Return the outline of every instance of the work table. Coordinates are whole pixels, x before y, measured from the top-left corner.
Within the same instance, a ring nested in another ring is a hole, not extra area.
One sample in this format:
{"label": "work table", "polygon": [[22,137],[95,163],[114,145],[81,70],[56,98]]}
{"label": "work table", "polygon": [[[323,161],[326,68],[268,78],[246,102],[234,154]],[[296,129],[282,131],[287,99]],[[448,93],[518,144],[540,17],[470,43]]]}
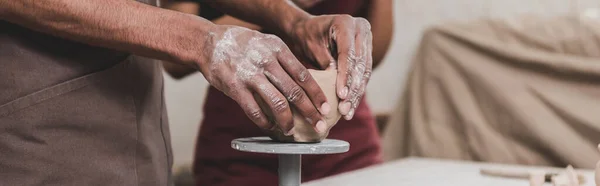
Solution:
{"label": "work table", "polygon": [[[530,171],[537,170],[556,170],[556,168],[498,164],[448,160],[443,160],[423,158],[415,158],[411,157],[382,164],[322,179],[304,183],[302,186],[396,186],[529,186],[528,180],[512,179],[486,176],[479,173],[481,168],[508,170]],[[593,170],[576,169],[577,171],[583,173],[586,179],[584,186],[595,186],[594,181],[594,174]]]}

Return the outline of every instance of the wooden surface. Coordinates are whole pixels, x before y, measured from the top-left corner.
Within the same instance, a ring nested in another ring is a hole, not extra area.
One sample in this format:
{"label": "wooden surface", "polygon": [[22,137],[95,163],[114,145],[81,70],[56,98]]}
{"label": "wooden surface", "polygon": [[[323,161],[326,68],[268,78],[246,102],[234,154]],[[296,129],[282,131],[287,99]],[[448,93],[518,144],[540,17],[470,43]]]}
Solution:
{"label": "wooden surface", "polygon": [[[302,186],[330,186],[334,185],[353,186],[529,186],[528,180],[510,179],[484,176],[480,174],[480,168],[486,168],[504,170],[533,171],[542,170],[556,170],[556,168],[538,167],[531,167],[515,165],[508,165],[468,162],[460,161],[442,160],[419,158],[407,158],[398,161],[390,162],[380,165],[335,176],[302,184]],[[594,176],[592,170],[577,170],[585,176],[586,180],[585,186],[594,186]],[[545,184],[549,186],[552,184]]]}

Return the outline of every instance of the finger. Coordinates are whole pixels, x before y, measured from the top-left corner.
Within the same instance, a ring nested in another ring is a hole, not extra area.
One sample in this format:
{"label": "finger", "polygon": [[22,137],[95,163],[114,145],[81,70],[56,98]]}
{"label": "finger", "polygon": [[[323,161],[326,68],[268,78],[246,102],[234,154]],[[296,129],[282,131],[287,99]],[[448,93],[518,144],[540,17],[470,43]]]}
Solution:
{"label": "finger", "polygon": [[267,78],[287,99],[290,104],[294,106],[297,110],[307,121],[319,131],[323,131],[326,130],[325,125],[325,121],[322,116],[301,87],[286,73],[280,65],[274,65],[268,68],[264,73]]}
{"label": "finger", "polygon": [[258,94],[267,106],[268,110],[269,114],[275,122],[281,129],[286,135],[292,135],[291,130],[293,127],[293,123],[292,114],[288,103],[283,95],[264,77],[255,77],[252,81],[251,85],[251,89],[257,94]]}
{"label": "finger", "polygon": [[357,19],[357,23],[355,29],[356,34],[353,39],[355,55],[350,57],[350,61],[348,62],[353,62],[352,66],[349,69],[348,80],[347,84],[349,84],[349,91],[346,100],[339,106],[343,109],[340,110],[345,117],[345,119],[350,120],[354,114],[354,110],[358,104],[359,100],[362,95],[361,91],[361,87],[363,83],[364,74],[367,69],[367,58],[369,50],[368,37],[369,30],[366,29],[366,27],[362,26],[366,20],[362,19]]}
{"label": "finger", "polygon": [[270,129],[273,127],[273,123],[269,121],[265,114],[261,109],[261,108],[250,92],[246,90],[241,91],[237,91],[233,94],[231,94],[231,98],[237,102],[240,106],[249,119],[256,124],[259,128],[264,129]]}
{"label": "finger", "polygon": [[[289,50],[283,50],[279,53],[278,58],[281,66],[287,74],[291,77],[294,82],[302,88],[310,100],[313,105],[318,108],[321,114],[328,114],[331,108],[324,93],[323,92],[307,69],[299,62]],[[317,122],[316,120],[313,122]]]}
{"label": "finger", "polygon": [[319,45],[313,44],[309,45],[309,48],[313,55],[319,66],[317,68],[321,69],[325,69],[329,68],[330,64],[335,63],[335,60],[331,54],[328,48],[329,43],[323,43]]}
{"label": "finger", "polygon": [[[351,96],[350,100],[351,104],[351,108],[347,116],[344,118],[348,120],[352,119],[356,109],[365,93],[366,87],[370,79],[372,71],[372,33],[363,25],[361,30],[362,33],[357,35],[357,46],[359,46],[357,50],[361,57],[358,61],[355,71],[352,75],[354,80],[351,86]],[[364,65],[364,70],[360,69],[362,62]]]}
{"label": "finger", "polygon": [[[331,32],[332,38],[334,39],[337,50],[337,54],[338,58],[337,60],[338,74],[336,84],[336,91],[338,96],[341,100],[340,103],[339,110],[342,115],[346,115],[349,111],[350,103],[346,102],[348,98],[349,88],[349,79],[348,75],[350,74],[349,70],[354,67],[356,56],[354,42],[355,34],[354,27],[354,23],[351,19],[347,19],[342,23],[339,24],[344,24],[344,26],[333,26]],[[339,29],[341,28],[348,28],[346,29]]]}

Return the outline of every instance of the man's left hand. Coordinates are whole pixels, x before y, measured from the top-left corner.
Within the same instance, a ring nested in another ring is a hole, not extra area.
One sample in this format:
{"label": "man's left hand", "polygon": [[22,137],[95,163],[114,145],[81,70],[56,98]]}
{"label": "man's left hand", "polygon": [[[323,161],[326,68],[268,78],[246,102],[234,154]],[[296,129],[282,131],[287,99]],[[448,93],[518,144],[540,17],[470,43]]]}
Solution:
{"label": "man's left hand", "polygon": [[364,93],[372,71],[372,36],[370,23],[365,18],[357,18],[346,15],[324,15],[322,16],[313,16],[296,22],[292,28],[289,34],[295,45],[299,48],[306,58],[318,64],[319,68],[337,68],[338,72],[336,88],[337,95],[340,99],[339,110],[346,120],[350,120],[353,116],[356,109]]}

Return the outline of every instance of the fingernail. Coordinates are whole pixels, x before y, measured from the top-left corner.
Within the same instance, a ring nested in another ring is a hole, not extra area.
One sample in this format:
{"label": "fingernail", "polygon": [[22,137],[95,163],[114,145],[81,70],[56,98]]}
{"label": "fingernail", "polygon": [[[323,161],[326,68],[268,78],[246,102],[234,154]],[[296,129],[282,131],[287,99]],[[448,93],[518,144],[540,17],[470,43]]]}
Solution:
{"label": "fingernail", "polygon": [[339,106],[339,110],[342,115],[347,115],[349,112],[351,108],[351,103],[346,101],[346,102],[341,103]]}
{"label": "fingernail", "polygon": [[287,132],[283,135],[290,136],[294,134],[294,128],[291,129]]}
{"label": "fingernail", "polygon": [[355,112],[354,108],[353,110],[352,108],[347,115],[345,117],[346,120],[351,120],[352,119]]}
{"label": "fingernail", "polygon": [[341,99],[345,99],[347,96],[349,89],[347,86],[344,86],[344,89],[343,87],[340,93],[341,95]]}
{"label": "fingernail", "polygon": [[329,104],[326,102],[322,104],[321,107],[321,111],[323,115],[325,115],[329,114],[330,110],[331,109]]}
{"label": "fingernail", "polygon": [[327,129],[326,123],[322,120],[321,120],[317,122],[316,126],[317,132],[325,132]]}

